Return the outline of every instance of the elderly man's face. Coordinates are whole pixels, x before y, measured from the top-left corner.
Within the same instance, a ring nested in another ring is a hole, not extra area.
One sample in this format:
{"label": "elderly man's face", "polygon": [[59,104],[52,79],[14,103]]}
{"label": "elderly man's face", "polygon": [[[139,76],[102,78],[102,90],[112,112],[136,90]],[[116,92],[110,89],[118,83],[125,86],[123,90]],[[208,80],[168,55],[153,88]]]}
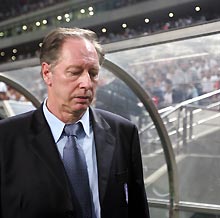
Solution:
{"label": "elderly man's face", "polygon": [[[65,41],[62,47],[60,55],[57,64],[53,67],[44,63],[42,64],[43,74],[44,79],[48,87],[48,100],[49,108],[56,111],[60,113],[66,113],[73,114],[79,116],[83,114],[91,103],[94,97],[98,79],[99,67],[99,58],[94,46],[90,42],[86,40],[80,39],[74,39],[70,38]],[[45,69],[48,68],[48,72],[45,73]]]}

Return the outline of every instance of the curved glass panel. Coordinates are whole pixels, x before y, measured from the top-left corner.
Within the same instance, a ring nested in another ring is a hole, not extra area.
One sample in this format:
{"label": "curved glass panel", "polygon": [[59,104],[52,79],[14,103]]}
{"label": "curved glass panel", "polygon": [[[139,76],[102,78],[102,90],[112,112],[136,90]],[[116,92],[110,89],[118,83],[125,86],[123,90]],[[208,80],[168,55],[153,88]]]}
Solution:
{"label": "curved glass panel", "polygon": [[[155,45],[146,47],[138,48],[112,53],[107,55],[110,60],[119,65],[134,76],[145,89],[154,98],[156,92],[152,93],[153,87],[157,92],[158,101],[155,102],[159,108],[166,106],[159,96],[162,93],[166,94],[166,81],[170,79],[172,87],[172,101],[168,105],[173,105],[195,97],[209,93],[220,88],[220,34],[212,35]],[[219,123],[219,94],[214,93],[213,95],[183,106],[163,118],[164,123],[168,131],[176,157],[179,178],[179,197],[180,201],[192,202],[217,205],[220,205],[219,195],[218,191],[220,186],[220,176],[218,168],[220,163],[219,152],[219,144],[218,135],[220,127]],[[154,81],[150,80],[153,76]]]}

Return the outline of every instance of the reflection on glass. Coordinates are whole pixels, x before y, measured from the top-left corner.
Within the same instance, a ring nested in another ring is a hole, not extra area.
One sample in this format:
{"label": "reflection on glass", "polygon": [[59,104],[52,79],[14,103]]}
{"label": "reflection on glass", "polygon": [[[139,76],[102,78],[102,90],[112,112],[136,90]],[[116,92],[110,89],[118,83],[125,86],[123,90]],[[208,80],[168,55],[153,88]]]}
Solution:
{"label": "reflection on glass", "polygon": [[133,92],[124,82],[120,80],[111,73],[104,69],[102,69],[98,88],[97,87],[95,106],[98,108],[104,109],[120,115],[130,120],[134,121],[137,125],[141,126],[141,119],[143,115],[144,117],[145,111],[143,105],[137,97]]}

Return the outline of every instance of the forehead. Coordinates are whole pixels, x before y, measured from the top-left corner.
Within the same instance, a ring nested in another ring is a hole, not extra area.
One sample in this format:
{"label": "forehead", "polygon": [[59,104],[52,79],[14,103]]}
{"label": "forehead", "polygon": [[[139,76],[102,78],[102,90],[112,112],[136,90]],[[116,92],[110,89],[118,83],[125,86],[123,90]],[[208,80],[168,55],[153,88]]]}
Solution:
{"label": "forehead", "polygon": [[86,39],[76,38],[69,38],[64,41],[64,42],[61,49],[61,54],[65,56],[71,57],[72,56],[79,57],[83,57],[95,59],[98,58],[98,55],[96,50],[94,46],[90,41]]}

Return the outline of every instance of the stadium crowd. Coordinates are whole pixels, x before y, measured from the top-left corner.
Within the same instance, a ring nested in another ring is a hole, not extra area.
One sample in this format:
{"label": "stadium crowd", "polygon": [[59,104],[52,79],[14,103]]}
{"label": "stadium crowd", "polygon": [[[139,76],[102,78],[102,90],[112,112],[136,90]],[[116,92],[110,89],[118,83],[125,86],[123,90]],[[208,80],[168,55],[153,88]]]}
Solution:
{"label": "stadium crowd", "polygon": [[208,57],[197,57],[193,59],[187,58],[183,60],[161,61],[157,63],[145,64],[136,66],[130,69],[132,74],[138,73],[137,80],[139,77],[139,82],[152,98],[154,102],[158,108],[163,108],[167,106],[174,105],[181,102],[210,92],[216,90],[220,88],[220,60],[218,55],[211,55]]}
{"label": "stadium crowd", "polygon": [[[26,14],[33,12],[37,10],[41,10],[47,7],[53,6],[53,5],[65,2],[69,2],[69,0],[2,0],[1,5],[2,3],[3,7],[0,7],[0,21],[6,20],[12,18],[17,17],[21,15]],[[122,7],[139,2],[143,1],[145,0],[110,0],[106,5],[106,1],[104,4],[110,9],[118,8]],[[81,2],[86,2],[82,0]]]}

